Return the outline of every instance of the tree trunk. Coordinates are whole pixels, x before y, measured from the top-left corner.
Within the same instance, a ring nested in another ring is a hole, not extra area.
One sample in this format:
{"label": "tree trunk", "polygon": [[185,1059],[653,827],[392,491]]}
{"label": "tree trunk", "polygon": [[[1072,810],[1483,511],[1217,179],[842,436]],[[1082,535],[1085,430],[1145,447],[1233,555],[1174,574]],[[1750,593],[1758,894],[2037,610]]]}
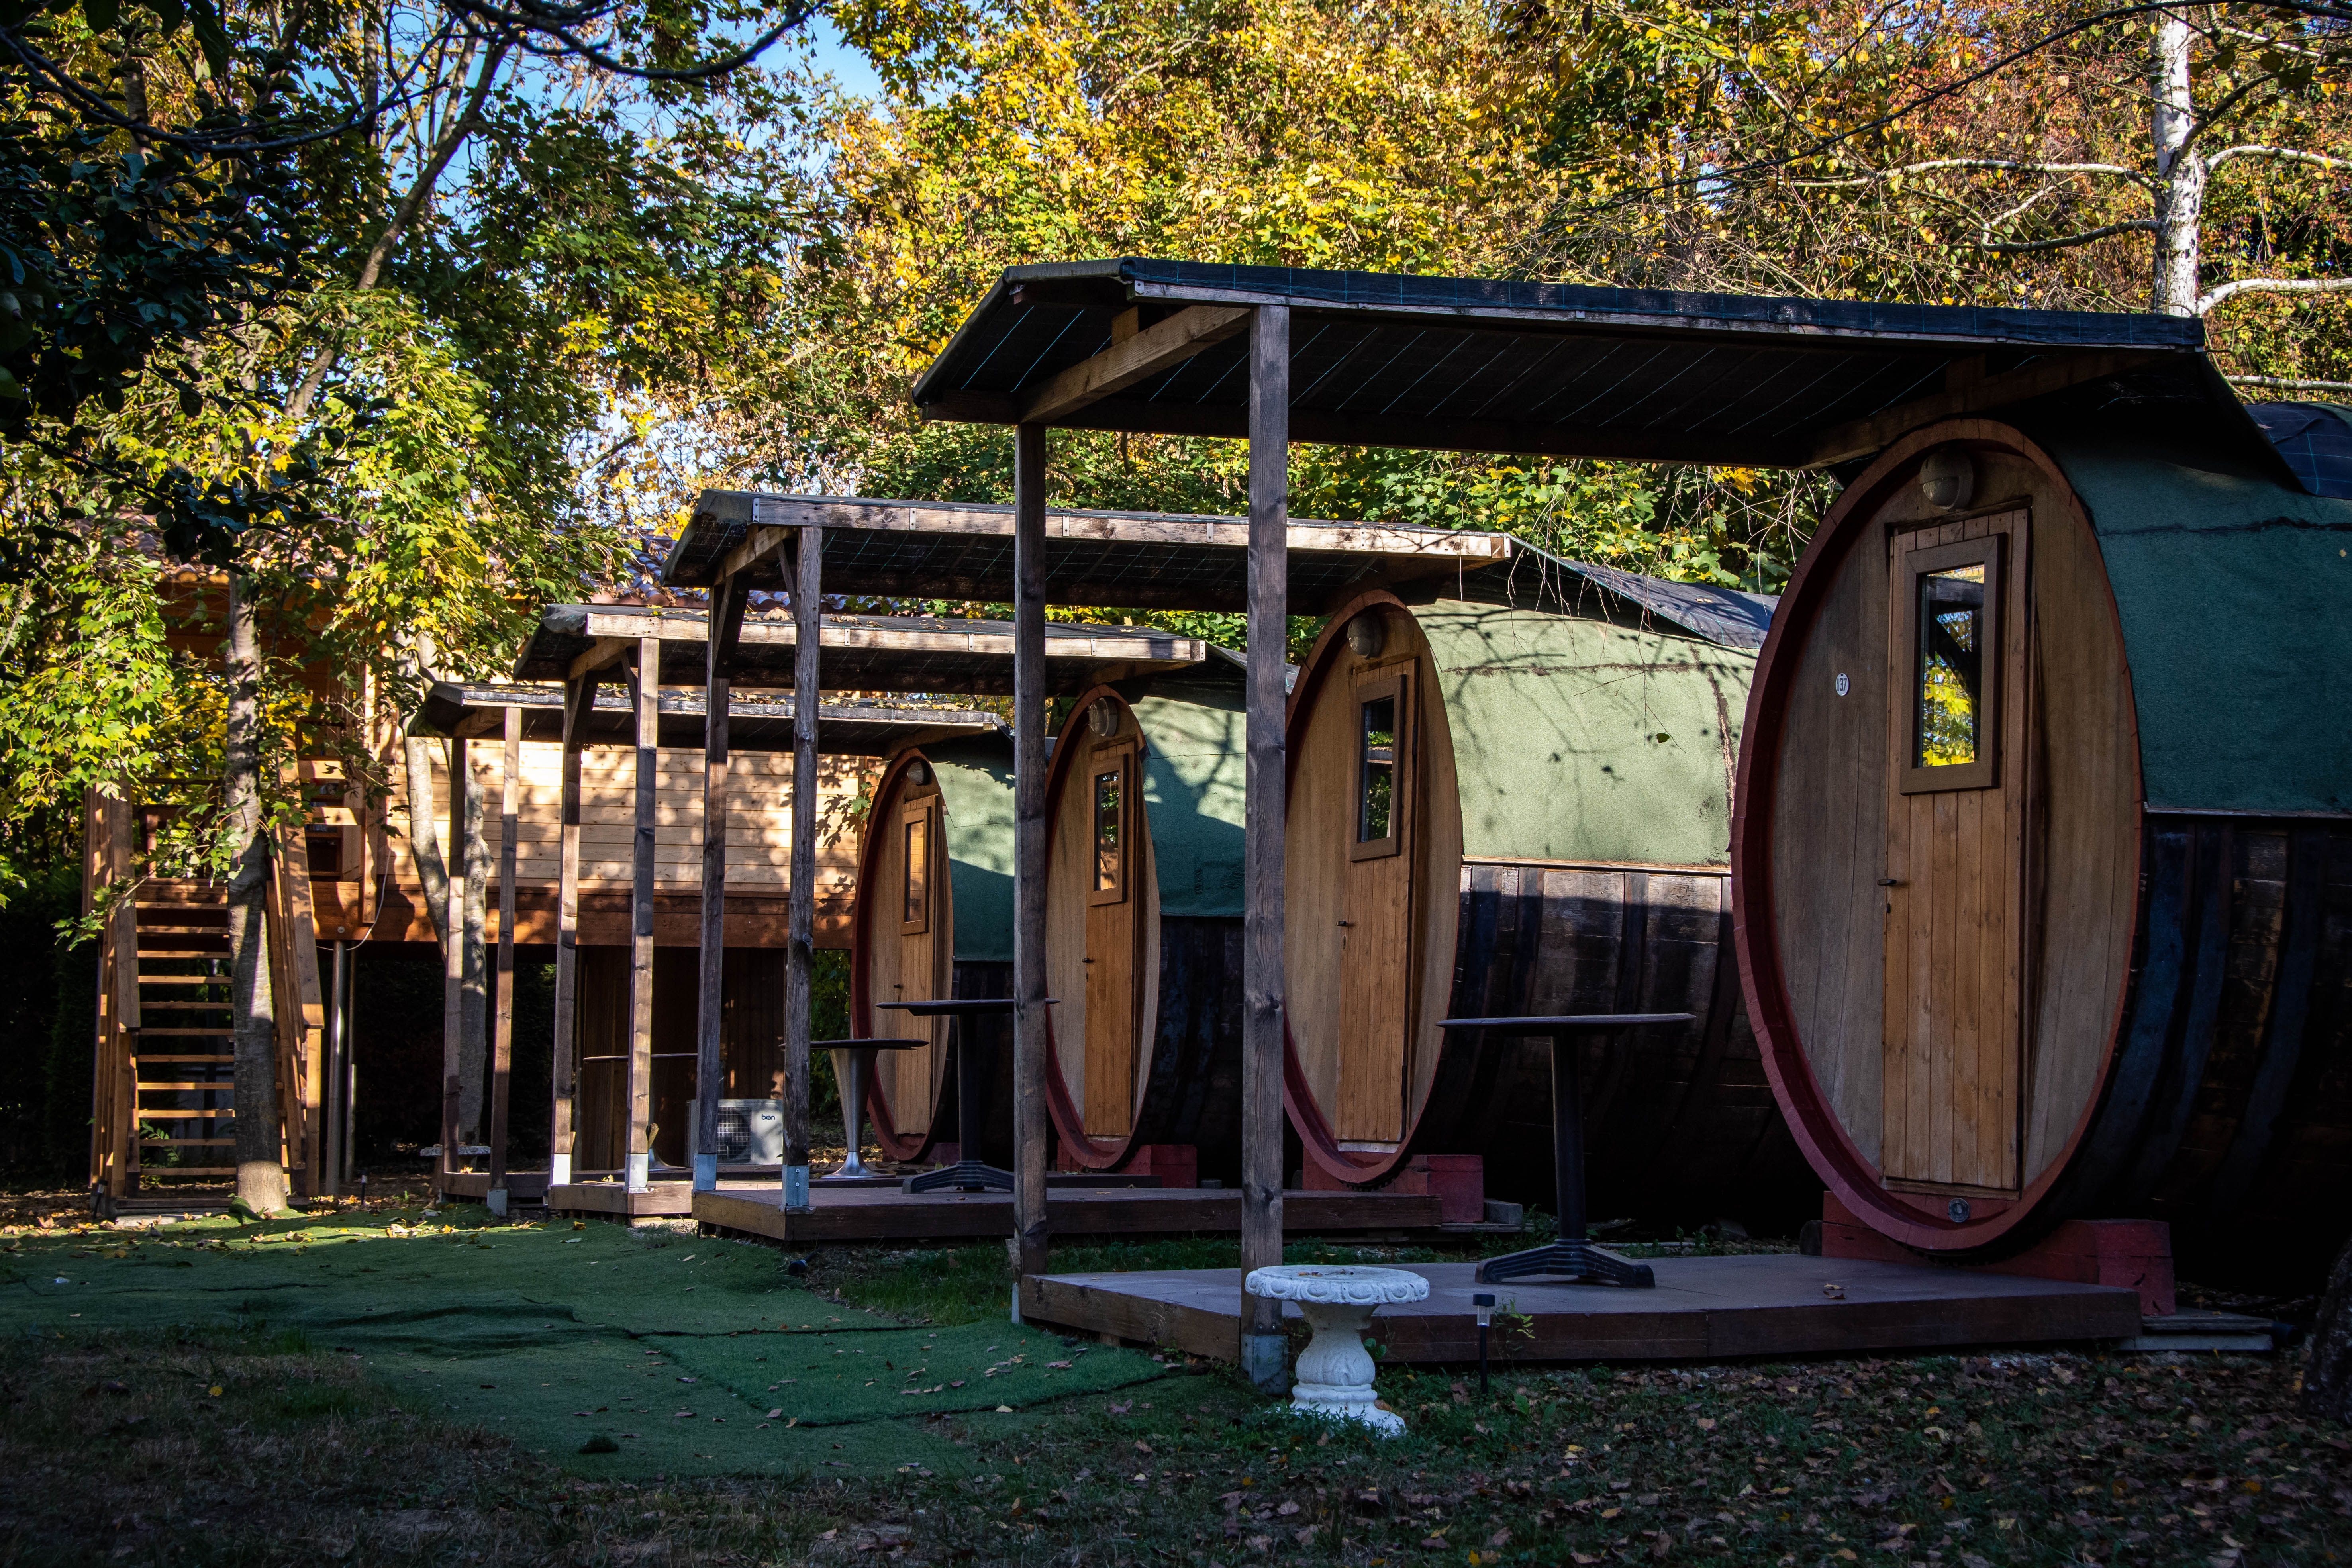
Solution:
{"label": "tree trunk", "polygon": [[232,982],[232,1014],[236,1196],[257,1214],[274,1214],[287,1206],[288,1184],[283,1165],[273,1000],[268,963],[265,900],[270,867],[261,800],[261,678],[255,613],[247,577],[232,569],[225,658],[228,691],[225,742],[225,798],[236,851],[228,892],[227,914]]}
{"label": "tree trunk", "polygon": [[2197,124],[2190,74],[2191,31],[2186,22],[2168,13],[2157,24],[2150,64],[2155,169],[2160,180],[2151,305],[2158,312],[2198,315],[2200,294],[2201,216],[2209,171],[2204,156],[2189,145]]}
{"label": "tree trunk", "polygon": [[2303,1401],[2305,1413],[2344,1423],[2352,1422],[2352,1243],[2348,1243],[2336,1261],[2315,1323],[2313,1342],[2304,1380]]}
{"label": "tree trunk", "polygon": [[470,748],[463,781],[453,781],[452,788],[462,787],[461,812],[463,886],[461,918],[457,923],[462,943],[459,1067],[461,1076],[458,1125],[461,1144],[481,1143],[488,1057],[488,1014],[486,942],[486,893],[491,868],[485,827],[486,793]]}

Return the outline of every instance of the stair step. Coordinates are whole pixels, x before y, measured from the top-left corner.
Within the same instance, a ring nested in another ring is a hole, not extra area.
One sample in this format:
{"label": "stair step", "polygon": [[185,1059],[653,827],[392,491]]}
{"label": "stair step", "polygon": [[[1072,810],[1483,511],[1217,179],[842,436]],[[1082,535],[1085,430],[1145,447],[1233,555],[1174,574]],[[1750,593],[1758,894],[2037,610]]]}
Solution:
{"label": "stair step", "polygon": [[154,960],[181,960],[222,958],[227,956],[226,950],[203,950],[183,949],[163,950],[150,949],[142,946],[138,951],[137,956],[141,961]]}
{"label": "stair step", "polygon": [[142,973],[137,976],[137,983],[143,985],[228,985],[231,978],[226,975],[157,975]]}
{"label": "stair step", "polygon": [[139,1052],[134,1054],[134,1062],[141,1064],[173,1064],[231,1063],[236,1059],[231,1053],[207,1054],[153,1054]]}
{"label": "stair step", "polygon": [[169,999],[159,999],[142,1002],[142,1010],[199,1011],[215,1011],[227,1009],[232,1005],[229,999],[212,1001],[191,1001]]}
{"label": "stair step", "polygon": [[233,1079],[220,1079],[208,1080],[139,1080],[135,1086],[138,1092],[194,1091],[232,1091],[235,1086]]}
{"label": "stair step", "polygon": [[[136,1141],[141,1148],[199,1146],[222,1147],[235,1146],[235,1138],[166,1138],[163,1139],[142,1139]],[[179,1173],[194,1173],[184,1170]]]}
{"label": "stair step", "polygon": [[234,1033],[233,1029],[226,1027],[209,1028],[205,1027],[155,1026],[152,1027],[143,1026],[139,1030],[142,1037],[226,1037]]}
{"label": "stair step", "polygon": [[234,1120],[234,1111],[228,1109],[212,1110],[184,1110],[151,1109],[141,1107],[134,1110],[134,1117],[141,1121],[184,1120]]}

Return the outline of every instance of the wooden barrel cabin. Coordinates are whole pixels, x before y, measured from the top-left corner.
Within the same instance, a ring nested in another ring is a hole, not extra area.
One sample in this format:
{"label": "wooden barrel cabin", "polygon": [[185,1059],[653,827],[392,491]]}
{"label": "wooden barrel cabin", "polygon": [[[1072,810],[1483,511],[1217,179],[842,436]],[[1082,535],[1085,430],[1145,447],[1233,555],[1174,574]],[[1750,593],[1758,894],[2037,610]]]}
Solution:
{"label": "wooden barrel cabin", "polygon": [[1046,960],[1048,993],[1060,1000],[1049,1016],[1047,1094],[1063,1167],[1075,1170],[1151,1169],[1165,1181],[1185,1182],[1192,1173],[1239,1178],[1242,997],[1241,931],[1245,752],[1241,665],[1222,656],[1195,671],[1097,688],[1080,695],[1055,743],[1047,786]]}
{"label": "wooden barrel cabin", "polygon": [[1886,1236],[1931,1254],[1986,1258],[2026,1244],[2064,1217],[2165,1217],[2183,1255],[2231,1259],[2231,1274],[2322,1271],[2348,1226],[2336,1194],[2352,1166],[2352,744],[2341,647],[2352,516],[2352,436],[2342,411],[2304,405],[2242,410],[2217,383],[2189,412],[1948,422],[1917,430],[1882,452],[1846,489],[1803,555],[1762,652],[1748,718],[1734,853],[1742,964],[1768,1069],[1796,1136],[1837,1203]]}
{"label": "wooden barrel cabin", "polygon": [[[1014,812],[1013,742],[1003,734],[902,751],[891,760],[875,793],[859,863],[852,940],[850,1010],[853,1032],[859,1037],[931,1037],[930,1048],[879,1053],[866,1102],[873,1135],[886,1157],[911,1163],[935,1155],[934,1144],[955,1142],[957,1123],[949,1019],[921,1021],[876,1006],[881,1002],[1011,995]],[[962,1153],[1006,1163],[1011,1159],[1011,1063],[1008,1030],[997,1029],[975,1042],[987,1058],[976,1064],[992,1098],[978,1123],[990,1132],[982,1151]]]}
{"label": "wooden barrel cabin", "polygon": [[1418,1154],[1482,1154],[1488,1194],[1551,1204],[1550,1066],[1547,1041],[1440,1031],[1446,1016],[1688,1011],[1696,1023],[1592,1042],[1583,1055],[1591,1213],[1599,1219],[1794,1221],[1819,1194],[1782,1126],[1743,1013],[1729,944],[1730,779],[1755,655],[1772,611],[1768,598],[1542,559],[1541,564],[1517,578],[1516,604],[1367,594],[1334,614],[1297,680],[1289,709],[1286,1098],[1309,1185],[1371,1186],[1399,1179]]}

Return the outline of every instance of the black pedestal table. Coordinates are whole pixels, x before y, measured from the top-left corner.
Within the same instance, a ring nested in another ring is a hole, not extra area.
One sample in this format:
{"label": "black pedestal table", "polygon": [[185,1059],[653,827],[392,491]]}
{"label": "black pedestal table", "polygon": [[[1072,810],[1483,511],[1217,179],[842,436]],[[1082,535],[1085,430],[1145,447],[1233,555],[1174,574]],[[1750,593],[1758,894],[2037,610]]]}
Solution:
{"label": "black pedestal table", "polygon": [[1444,1020],[1441,1028],[1485,1030],[1509,1035],[1547,1037],[1551,1041],[1556,1184],[1560,1235],[1556,1242],[1486,1260],[1475,1276],[1482,1284],[1558,1274],[1569,1282],[1635,1288],[1654,1287],[1651,1267],[1593,1245],[1587,1234],[1582,1108],[1571,1041],[1579,1035],[1613,1032],[1649,1025],[1690,1022],[1694,1016],[1680,1013],[1558,1016]]}
{"label": "black pedestal table", "polygon": [[898,1010],[917,1018],[949,1016],[957,1020],[953,1043],[957,1068],[959,1159],[955,1164],[905,1179],[903,1186],[906,1192],[919,1193],[949,1187],[958,1191],[1013,1190],[1014,1183],[1012,1173],[984,1163],[975,1156],[980,1136],[978,1104],[980,1090],[977,1055],[971,1047],[974,1019],[984,1016],[1009,1016],[1018,1005],[1014,998],[964,999],[877,1003],[877,1007]]}
{"label": "black pedestal table", "polygon": [[824,1180],[862,1179],[868,1173],[860,1157],[864,1102],[875,1061],[881,1051],[917,1048],[930,1045],[929,1038],[864,1038],[813,1041],[813,1047],[835,1052],[837,1069],[845,1065],[845,1073],[840,1073],[846,1145],[846,1157],[842,1166]]}

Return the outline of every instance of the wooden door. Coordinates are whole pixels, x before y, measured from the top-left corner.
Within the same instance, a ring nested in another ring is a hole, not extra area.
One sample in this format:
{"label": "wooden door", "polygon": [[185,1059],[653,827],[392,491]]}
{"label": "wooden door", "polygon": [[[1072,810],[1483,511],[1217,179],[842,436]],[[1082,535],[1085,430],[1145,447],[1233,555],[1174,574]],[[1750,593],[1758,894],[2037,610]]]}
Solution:
{"label": "wooden door", "polygon": [[[887,1000],[914,1001],[942,999],[948,994],[940,947],[939,901],[945,896],[946,862],[944,854],[940,795],[933,794],[902,802],[896,815],[896,895],[899,949],[898,977]],[[938,1057],[950,1026],[948,1019],[918,1020],[901,1013],[887,1013],[876,1018],[877,1032],[891,1037],[929,1037],[933,1048],[885,1054],[893,1070],[892,1104],[901,1135],[913,1135],[930,1121],[939,1073]]]}
{"label": "wooden door", "polygon": [[1082,774],[1087,814],[1087,902],[1085,961],[1085,1130],[1090,1136],[1124,1138],[1131,1129],[1138,1031],[1138,905],[1140,805],[1135,795],[1137,745],[1131,737],[1104,743],[1092,750]]}
{"label": "wooden door", "polygon": [[1407,662],[1363,667],[1350,684],[1352,832],[1343,908],[1339,1083],[1333,1119],[1333,1134],[1340,1143],[1393,1144],[1402,1138],[1416,963],[1412,942],[1416,736],[1412,665]]}
{"label": "wooden door", "polygon": [[1925,527],[1893,539],[1889,612],[1889,780],[1884,1020],[1882,1171],[1890,1183],[1998,1194],[2018,1188],[2024,1045],[2021,988],[2029,714],[2026,710],[2028,515],[2023,510]]}

